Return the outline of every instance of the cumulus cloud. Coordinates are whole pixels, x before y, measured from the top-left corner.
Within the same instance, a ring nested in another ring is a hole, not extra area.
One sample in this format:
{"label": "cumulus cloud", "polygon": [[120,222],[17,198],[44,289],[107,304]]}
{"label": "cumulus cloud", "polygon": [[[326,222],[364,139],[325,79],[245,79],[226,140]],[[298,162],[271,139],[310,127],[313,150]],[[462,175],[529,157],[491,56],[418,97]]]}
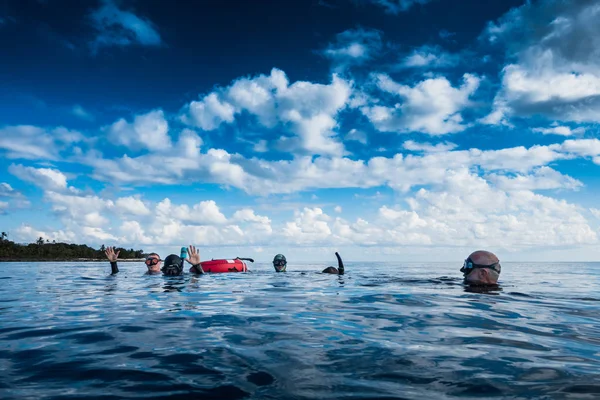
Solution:
{"label": "cumulus cloud", "polygon": [[269,76],[263,75],[252,78],[239,78],[228,87],[219,89],[205,96],[199,101],[194,101],[185,107],[182,117],[183,122],[206,131],[216,130],[222,124],[232,123],[238,114],[247,113],[253,116],[266,128],[271,129],[279,126],[282,132],[288,133],[279,139],[279,146],[286,151],[314,154],[342,154],[344,150],[343,145],[335,138],[337,125],[336,115],[347,106],[352,90],[352,83],[333,75],[330,85],[299,81],[290,85],[284,72],[274,68]]}
{"label": "cumulus cloud", "polygon": [[135,197],[122,197],[115,201],[98,196],[47,191],[44,198],[61,218],[63,226],[52,233],[29,226],[23,226],[17,230],[17,237],[33,240],[40,236],[50,239],[96,243],[110,242],[137,246],[151,244],[155,246],[194,243],[204,246],[261,246],[270,245],[319,246],[487,246],[511,248],[535,248],[558,245],[592,245],[598,242],[596,234],[589,226],[578,207],[565,201],[535,194],[532,190],[559,186],[548,182],[564,180],[573,186],[578,186],[575,181],[548,168],[539,168],[525,179],[501,182],[489,177],[480,177],[465,167],[448,168],[437,180],[436,184],[398,200],[409,205],[408,209],[398,204],[381,205],[374,216],[360,216],[352,220],[343,219],[341,206],[334,207],[337,217],[328,216],[320,207],[307,207],[295,209],[293,214],[278,222],[283,227],[274,232],[271,217],[256,214],[252,208],[242,208],[227,217],[214,200],[205,200],[195,204],[175,204],[168,198],[155,203]]}
{"label": "cumulus cloud", "polygon": [[120,119],[104,129],[108,134],[111,139],[118,143],[133,149],[145,148],[156,151],[171,147],[172,145],[171,140],[168,134],[168,123],[165,118],[162,110],[155,110],[145,114],[136,116],[133,122],[129,123],[124,119]]}
{"label": "cumulus cloud", "polygon": [[142,216],[150,214],[150,211],[144,202],[140,199],[136,197],[130,196],[126,197],[118,198],[115,203],[117,209],[120,212],[126,213],[134,215]]}
{"label": "cumulus cloud", "polygon": [[110,47],[112,46],[125,47],[133,45],[152,46],[158,46],[162,44],[161,37],[153,23],[149,19],[138,16],[132,12],[120,9],[112,0],[103,0],[101,6],[91,14],[91,20],[93,26],[97,32],[95,39],[91,44],[93,50],[96,51],[102,47]]}
{"label": "cumulus cloud", "polygon": [[104,159],[92,154],[80,159],[94,168],[94,177],[101,180],[136,185],[151,183],[175,184],[181,181],[211,183],[240,189],[250,194],[263,195],[286,193],[325,188],[370,188],[386,186],[399,191],[407,191],[416,186],[436,184],[451,170],[464,167],[475,168],[486,174],[496,173],[502,175],[518,173],[524,175],[558,160],[569,160],[577,158],[588,158],[600,164],[600,139],[578,139],[545,146],[536,145],[528,148],[521,146],[497,150],[452,150],[453,144],[445,142],[434,145],[427,143],[405,142],[404,147],[409,151],[423,154],[397,154],[391,157],[375,157],[365,160],[354,160],[343,157],[296,157],[290,160],[277,160],[271,161],[255,158],[248,159],[238,154],[231,154],[221,149],[209,149],[204,152],[198,147],[180,157],[158,165],[152,162],[152,154],[131,158],[127,156],[111,160]]}
{"label": "cumulus cloud", "polygon": [[393,106],[370,105],[361,108],[362,112],[378,130],[385,132],[394,132],[403,133],[415,131],[435,135],[439,135],[458,132],[469,127],[463,121],[461,110],[470,104],[469,98],[478,89],[480,78],[466,73],[463,77],[463,84],[457,88],[453,87],[449,81],[443,77],[427,79],[411,87],[394,82],[390,77],[384,74],[376,75],[377,86],[384,92],[398,97],[401,101]]}
{"label": "cumulus cloud", "polygon": [[328,222],[331,218],[324,213],[321,208],[305,208],[301,211],[296,211],[294,220],[287,223],[282,230],[282,235],[300,244],[309,244],[329,239],[331,235],[331,231]]}
{"label": "cumulus cloud", "polygon": [[381,32],[373,29],[356,28],[356,29],[347,30],[336,35],[335,41],[327,46],[321,53],[325,57],[331,59],[334,63],[336,69],[341,71],[353,65],[360,65],[376,57],[382,48],[382,36]]}
{"label": "cumulus cloud", "polygon": [[28,167],[21,165],[11,164],[8,169],[10,173],[24,181],[30,182],[43,189],[48,190],[63,191],[67,189],[67,178],[63,173],[58,170],[49,168],[40,168]]}
{"label": "cumulus cloud", "polygon": [[600,4],[590,1],[568,2],[556,0],[544,0],[537,2],[528,2],[524,5],[509,12],[498,21],[489,25],[484,35],[491,43],[505,45],[510,63],[503,68],[502,87],[495,99],[492,113],[481,122],[493,124],[509,124],[512,116],[527,117],[533,115],[541,115],[553,120],[581,122],[600,122],[600,41],[600,25],[596,22],[600,16]]}

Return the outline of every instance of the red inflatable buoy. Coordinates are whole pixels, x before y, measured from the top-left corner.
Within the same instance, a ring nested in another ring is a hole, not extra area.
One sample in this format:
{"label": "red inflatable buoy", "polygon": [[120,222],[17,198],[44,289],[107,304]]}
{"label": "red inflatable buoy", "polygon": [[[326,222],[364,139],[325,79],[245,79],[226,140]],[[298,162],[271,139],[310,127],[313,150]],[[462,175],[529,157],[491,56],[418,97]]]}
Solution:
{"label": "red inflatable buoy", "polygon": [[247,272],[247,266],[245,262],[239,259],[220,259],[218,260],[205,261],[200,263],[204,272],[209,273],[218,273],[241,272]]}

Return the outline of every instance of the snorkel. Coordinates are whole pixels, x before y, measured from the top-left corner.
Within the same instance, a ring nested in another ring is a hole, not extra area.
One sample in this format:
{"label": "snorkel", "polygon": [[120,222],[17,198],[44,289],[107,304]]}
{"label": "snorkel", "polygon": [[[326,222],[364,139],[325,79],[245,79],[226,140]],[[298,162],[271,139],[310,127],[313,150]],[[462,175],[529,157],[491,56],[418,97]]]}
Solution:
{"label": "snorkel", "polygon": [[188,251],[186,247],[181,247],[180,253],[180,257],[182,261],[182,268],[185,261],[188,257]]}

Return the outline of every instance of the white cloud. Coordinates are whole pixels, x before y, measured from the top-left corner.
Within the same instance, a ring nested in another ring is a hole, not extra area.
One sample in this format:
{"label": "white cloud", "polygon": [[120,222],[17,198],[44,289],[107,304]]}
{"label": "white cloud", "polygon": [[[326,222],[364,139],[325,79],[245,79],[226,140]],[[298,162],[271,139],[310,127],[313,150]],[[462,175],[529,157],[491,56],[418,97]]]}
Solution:
{"label": "white cloud", "polygon": [[365,132],[355,129],[351,129],[346,135],[343,140],[350,141],[356,141],[363,144],[367,145],[367,136]]}
{"label": "white cloud", "polygon": [[265,195],[276,193],[287,193],[324,188],[368,188],[387,186],[400,191],[407,191],[416,186],[437,184],[450,170],[462,168],[477,168],[483,173],[494,173],[502,175],[513,173],[525,175],[542,166],[546,166],[557,160],[568,160],[583,157],[600,158],[600,139],[568,140],[563,143],[546,146],[518,147],[495,150],[481,150],[477,149],[450,151],[451,143],[441,143],[434,145],[409,141],[405,143],[405,148],[422,154],[396,155],[392,157],[375,157],[365,160],[355,160],[337,157],[296,157],[291,160],[270,161],[254,158],[250,159],[218,149],[210,149],[203,153],[198,148],[170,162],[157,165],[152,162],[153,155],[145,155],[134,158],[124,157],[114,160],[107,160],[88,155],[80,160],[95,168],[94,177],[106,181],[139,185],[149,183],[160,183],[173,184],[183,181],[191,183],[195,182],[212,183],[238,188],[250,194]]}
{"label": "white cloud", "polygon": [[458,146],[456,144],[449,142],[439,143],[435,145],[428,143],[418,143],[410,140],[403,142],[403,148],[410,151],[419,152],[431,153],[442,152],[446,152],[454,149]]}
{"label": "white cloud", "polygon": [[429,46],[422,46],[414,50],[404,58],[400,65],[403,68],[443,68],[456,66],[460,61],[460,56],[456,54],[452,54],[443,50],[439,47],[435,46]]}
{"label": "white cloud", "polygon": [[0,183],[0,197],[14,197],[19,195],[19,192],[14,189],[10,184],[3,182],[4,183]]}
{"label": "white cloud", "polygon": [[58,158],[58,150],[53,137],[44,130],[40,128],[32,126],[20,125],[22,126],[11,126],[0,129],[0,149],[5,149],[7,158],[39,159],[54,160]]}
{"label": "white cloud", "polygon": [[164,119],[164,114],[162,110],[155,110],[146,114],[135,116],[133,123],[128,123],[125,119],[121,119],[109,126],[104,128],[108,133],[109,137],[116,142],[133,149],[145,148],[156,151],[171,147],[171,140],[168,134],[168,122]]}
{"label": "white cloud", "polygon": [[13,232],[13,240],[17,242],[35,242],[40,236],[45,240],[60,242],[64,242],[81,243],[82,237],[77,235],[73,232],[61,230],[45,231],[38,230],[27,224],[23,224]]}
{"label": "white cloud", "polygon": [[0,129],[0,150],[4,150],[6,158],[13,159],[44,160],[57,160],[61,159],[61,152],[70,149],[74,143],[85,140],[84,136],[79,132],[60,127],[48,130],[38,127],[26,125],[21,125],[17,126],[7,126]]}
{"label": "white cloud", "polygon": [[74,106],[73,106],[71,111],[73,115],[74,115],[84,120],[88,121],[92,121],[95,119],[93,115],[87,111],[81,106],[80,105],[76,105]]}
{"label": "white cloud", "polygon": [[545,135],[551,134],[563,136],[569,136],[581,134],[585,133],[585,128],[579,127],[581,128],[572,129],[566,126],[554,126],[549,128],[533,128],[532,131],[541,133]]}
{"label": "white cloud", "polygon": [[593,216],[599,219],[600,219],[600,209],[592,208],[589,209]]}
{"label": "white cloud", "polygon": [[162,42],[160,35],[151,21],[145,18],[140,17],[129,11],[122,10],[111,0],[103,0],[101,7],[94,11],[91,15],[91,20],[95,29],[97,30],[97,35],[95,39],[91,44],[94,51],[96,51],[100,48],[113,46],[124,47],[137,44],[144,46],[159,46]]}
{"label": "white cloud", "polygon": [[113,201],[105,199],[95,195],[83,195],[75,193],[60,193],[50,190],[45,192],[45,200],[51,203],[52,210],[61,216],[70,224],[77,224],[89,221],[99,221],[99,216],[112,211],[115,205]]}
{"label": "white cloud", "polygon": [[[137,247],[141,245],[170,246],[193,243],[204,246],[415,246],[434,248],[442,246],[503,248],[512,249],[540,248],[561,245],[579,246],[598,244],[597,234],[590,228],[579,207],[564,201],[536,194],[530,190],[549,185],[545,182],[567,178],[549,169],[537,169],[529,179],[529,184],[516,183],[493,185],[484,177],[477,176],[466,168],[457,168],[445,172],[432,187],[418,191],[397,200],[410,206],[408,210],[397,204],[381,205],[375,215],[361,215],[352,220],[327,215],[321,208],[301,208],[276,223],[284,228],[273,231],[271,217],[256,214],[250,207],[234,211],[230,218],[222,214],[216,202],[209,199],[193,205],[174,204],[168,199],[153,203],[137,198],[120,198],[115,201],[91,195],[87,196],[47,192],[45,198],[62,218],[63,227],[52,232],[27,226],[19,227],[16,237],[34,240],[38,237],[76,242],[106,243]],[[133,209],[141,206],[134,200],[139,200],[151,213],[134,216],[143,218],[129,219],[130,214],[118,208],[129,203]],[[333,208],[337,214],[342,214],[342,206]]]}
{"label": "white cloud", "polygon": [[185,204],[176,206],[171,203],[170,199],[167,198],[156,205],[155,211],[158,219],[164,220],[168,220],[172,218],[189,223],[204,225],[217,225],[226,223],[227,221],[226,217],[221,213],[215,202],[211,200],[198,203],[193,205],[191,208]]}
{"label": "white cloud", "polygon": [[64,127],[57,127],[51,131],[51,134],[56,141],[66,145],[70,145],[75,143],[82,142],[86,140],[85,136],[80,132],[75,130],[71,130]]}
{"label": "white cloud", "polygon": [[117,237],[107,232],[100,227],[84,226],[82,228],[82,232],[85,238],[90,238],[87,240],[100,241],[118,241]]}
{"label": "white cloud", "polygon": [[268,151],[267,141],[265,140],[260,140],[254,144],[253,147],[253,151],[259,153],[264,153]]}
{"label": "white cloud", "polygon": [[130,196],[117,199],[115,203],[117,209],[121,212],[141,216],[150,214],[150,211],[143,201],[135,197]]}
{"label": "white cloud", "polygon": [[534,3],[529,2],[509,12],[496,23],[491,23],[485,33],[490,42],[504,45],[511,60],[503,69],[502,88],[495,98],[493,112],[481,122],[494,124],[507,123],[514,116],[528,117],[534,115],[541,115],[553,120],[581,122],[600,122],[600,54],[597,50],[600,45],[600,25],[596,22],[600,16],[600,7],[597,3],[588,1],[574,2],[561,2],[553,0],[544,0]]}
{"label": "white cloud", "polygon": [[323,213],[322,209],[318,208],[304,208],[303,211],[296,211],[294,221],[288,222],[282,230],[281,234],[296,243],[303,244],[313,244],[330,238],[331,232],[328,222],[331,218]]}
{"label": "white cloud", "polygon": [[571,177],[564,175],[557,171],[549,167],[539,167],[532,174],[524,175],[518,174],[514,176],[507,176],[491,174],[485,178],[492,182],[499,188],[506,191],[523,190],[541,190],[558,189],[562,188],[572,190],[576,190],[583,186],[582,182]]}
{"label": "white cloud", "polygon": [[362,107],[361,111],[378,130],[385,132],[395,132],[402,133],[415,131],[435,135],[439,135],[458,132],[468,127],[463,121],[461,110],[470,104],[469,98],[478,89],[480,78],[466,73],[463,77],[464,82],[459,88],[454,88],[446,78],[433,78],[423,81],[412,87],[396,83],[388,76],[382,73],[376,77],[377,86],[383,91],[399,97],[403,101],[392,107],[376,105]]}
{"label": "white cloud", "polygon": [[261,124],[267,128],[282,127],[282,131],[288,134],[280,138],[279,145],[287,151],[314,154],[342,154],[344,150],[343,145],[335,138],[337,125],[336,114],[347,106],[352,90],[352,83],[344,80],[334,75],[331,83],[327,85],[301,81],[296,82],[290,85],[284,72],[274,68],[269,76],[262,75],[252,78],[240,78],[227,88],[223,88],[204,96],[202,100],[191,102],[185,109],[181,121],[205,130],[214,130],[224,123],[233,123],[236,115],[246,112],[256,117]]}
{"label": "white cloud", "polygon": [[45,190],[63,191],[67,189],[67,177],[57,169],[26,167],[22,165],[11,164],[8,169],[10,173],[16,176],[23,181],[30,182]]}
{"label": "white cloud", "polygon": [[406,12],[412,7],[417,4],[422,5],[426,4],[432,0],[364,0],[365,2],[374,4],[384,8],[386,13],[396,15],[402,12]]}
{"label": "white cloud", "polygon": [[581,139],[575,140],[571,139],[569,140],[565,140],[562,144],[553,146],[555,148],[562,152],[569,154],[573,156],[588,157],[596,157],[600,155],[600,139]]}
{"label": "white cloud", "polygon": [[200,101],[194,101],[189,104],[189,117],[185,118],[184,122],[192,124],[204,130],[209,131],[213,130],[219,127],[221,123],[230,123],[234,121],[235,109],[233,105],[225,101],[221,101],[215,93],[210,93]]}
{"label": "white cloud", "polygon": [[3,206],[2,209],[2,213],[6,213],[7,210],[15,208],[18,209],[28,208],[30,205],[30,203],[24,195],[20,192],[14,189],[10,184],[4,182],[0,184],[0,199],[5,199],[9,201],[2,201]]}
{"label": "white cloud", "polygon": [[358,65],[362,64],[378,55],[382,48],[381,32],[376,30],[370,29],[357,28],[344,31],[336,35],[335,42],[329,44],[327,48],[321,52],[322,55],[332,60],[337,70],[341,71],[352,65]]}

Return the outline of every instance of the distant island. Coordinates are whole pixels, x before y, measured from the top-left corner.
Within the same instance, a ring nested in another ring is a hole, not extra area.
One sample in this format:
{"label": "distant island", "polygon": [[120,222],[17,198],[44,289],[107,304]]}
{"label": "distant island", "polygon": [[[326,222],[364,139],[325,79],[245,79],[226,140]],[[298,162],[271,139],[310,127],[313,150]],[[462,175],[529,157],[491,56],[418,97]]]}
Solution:
{"label": "distant island", "polygon": [[[39,237],[35,243],[24,244],[20,243],[16,243],[8,239],[8,235],[5,231],[0,233],[0,261],[106,261],[105,250],[104,244],[99,249],[95,249],[86,245],[72,244],[52,241]],[[145,257],[143,250],[116,248],[116,251],[120,251],[119,256],[119,261],[136,261]]]}

